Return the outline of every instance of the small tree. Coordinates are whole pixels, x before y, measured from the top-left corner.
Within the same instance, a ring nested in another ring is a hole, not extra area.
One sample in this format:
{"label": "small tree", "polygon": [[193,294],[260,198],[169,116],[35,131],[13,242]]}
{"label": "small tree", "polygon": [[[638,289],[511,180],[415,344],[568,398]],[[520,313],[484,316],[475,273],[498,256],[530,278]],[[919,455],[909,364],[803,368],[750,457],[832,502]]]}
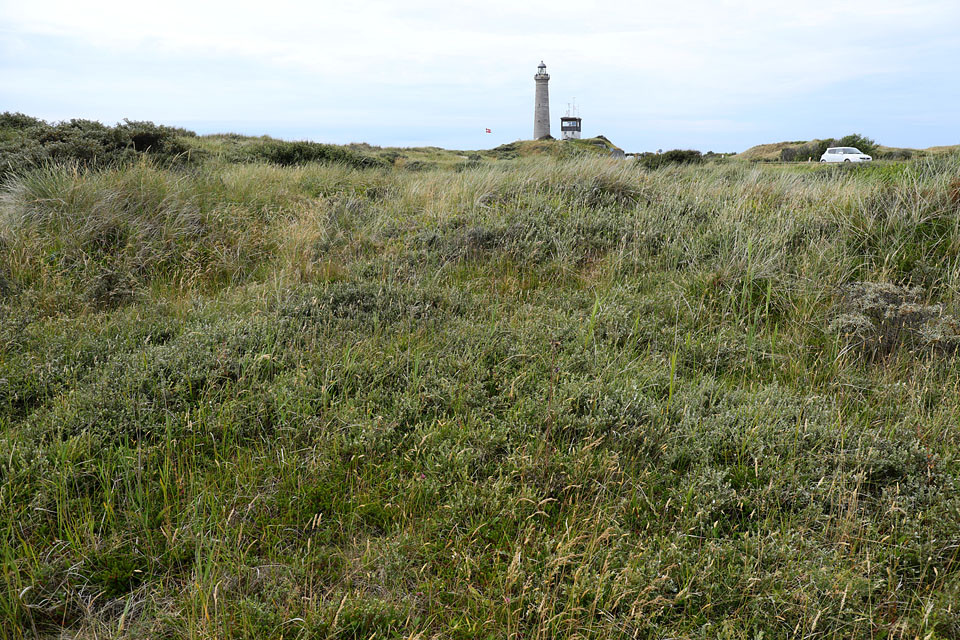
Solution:
{"label": "small tree", "polygon": [[834,146],[855,147],[867,155],[876,156],[878,149],[878,144],[873,140],[860,134],[855,133],[842,137]]}

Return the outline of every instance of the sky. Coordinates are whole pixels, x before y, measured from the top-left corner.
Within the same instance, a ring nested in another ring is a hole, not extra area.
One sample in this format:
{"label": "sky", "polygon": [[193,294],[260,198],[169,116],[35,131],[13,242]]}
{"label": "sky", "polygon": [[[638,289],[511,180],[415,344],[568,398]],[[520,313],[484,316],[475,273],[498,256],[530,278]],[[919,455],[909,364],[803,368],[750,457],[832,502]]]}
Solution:
{"label": "sky", "polygon": [[550,74],[552,132],[559,137],[559,119],[575,99],[586,137],[602,134],[628,151],[685,148],[730,152],[769,142],[843,136],[856,131],[889,146],[925,147],[960,143],[960,0],[652,1],[529,0],[271,1],[0,0],[0,111],[17,111],[52,121],[82,117],[112,124],[127,118],[187,127],[200,133],[230,132],[337,143],[362,142],[383,146],[436,146],[459,149],[488,148],[532,136],[535,68],[543,59]]}

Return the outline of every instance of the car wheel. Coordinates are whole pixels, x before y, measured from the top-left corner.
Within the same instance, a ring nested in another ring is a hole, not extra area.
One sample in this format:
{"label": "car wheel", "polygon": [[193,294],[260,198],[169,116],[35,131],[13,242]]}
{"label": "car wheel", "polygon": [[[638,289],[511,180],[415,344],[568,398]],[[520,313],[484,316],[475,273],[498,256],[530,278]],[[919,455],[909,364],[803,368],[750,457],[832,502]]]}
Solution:
{"label": "car wheel", "polygon": [[851,160],[849,159],[845,159],[844,162],[847,163],[851,162]]}

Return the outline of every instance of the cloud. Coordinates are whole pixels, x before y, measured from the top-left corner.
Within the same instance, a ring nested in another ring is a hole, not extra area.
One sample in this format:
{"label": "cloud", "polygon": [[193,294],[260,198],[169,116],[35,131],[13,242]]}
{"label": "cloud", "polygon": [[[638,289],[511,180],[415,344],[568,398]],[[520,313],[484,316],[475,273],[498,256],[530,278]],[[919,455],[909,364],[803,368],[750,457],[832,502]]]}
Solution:
{"label": "cloud", "polygon": [[[960,54],[954,34],[960,23],[960,4],[931,0],[907,3],[878,0],[814,0],[799,4],[734,1],[677,0],[671,3],[590,1],[476,2],[449,3],[432,0],[300,3],[287,0],[141,3],[108,1],[81,3],[56,0],[1,1],[0,30],[7,85],[0,92],[5,101],[32,107],[52,102],[50,86],[76,95],[76,110],[95,109],[85,88],[98,87],[96,105],[114,105],[119,112],[134,107],[156,118],[188,114],[197,119],[225,119],[289,121],[294,118],[380,122],[397,115],[426,121],[517,118],[518,131],[527,129],[534,67],[541,58],[548,62],[555,108],[576,95],[592,117],[601,116],[611,122],[640,117],[659,121],[678,117],[693,122],[750,122],[756,112],[830,91],[845,94],[850,86],[873,82],[910,84],[917,71],[951,73],[946,61]],[[153,109],[139,96],[128,95],[130,86],[151,96]]]}

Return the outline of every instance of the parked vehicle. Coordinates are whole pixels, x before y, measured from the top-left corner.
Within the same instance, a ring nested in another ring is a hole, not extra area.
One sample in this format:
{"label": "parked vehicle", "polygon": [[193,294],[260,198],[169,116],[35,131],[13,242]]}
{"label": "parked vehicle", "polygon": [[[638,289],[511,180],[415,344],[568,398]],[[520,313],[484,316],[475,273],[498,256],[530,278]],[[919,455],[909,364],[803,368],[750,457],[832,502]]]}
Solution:
{"label": "parked vehicle", "polygon": [[872,157],[861,152],[859,149],[851,147],[833,147],[827,149],[825,153],[820,157],[820,162],[832,163],[841,162],[867,162],[872,161]]}

